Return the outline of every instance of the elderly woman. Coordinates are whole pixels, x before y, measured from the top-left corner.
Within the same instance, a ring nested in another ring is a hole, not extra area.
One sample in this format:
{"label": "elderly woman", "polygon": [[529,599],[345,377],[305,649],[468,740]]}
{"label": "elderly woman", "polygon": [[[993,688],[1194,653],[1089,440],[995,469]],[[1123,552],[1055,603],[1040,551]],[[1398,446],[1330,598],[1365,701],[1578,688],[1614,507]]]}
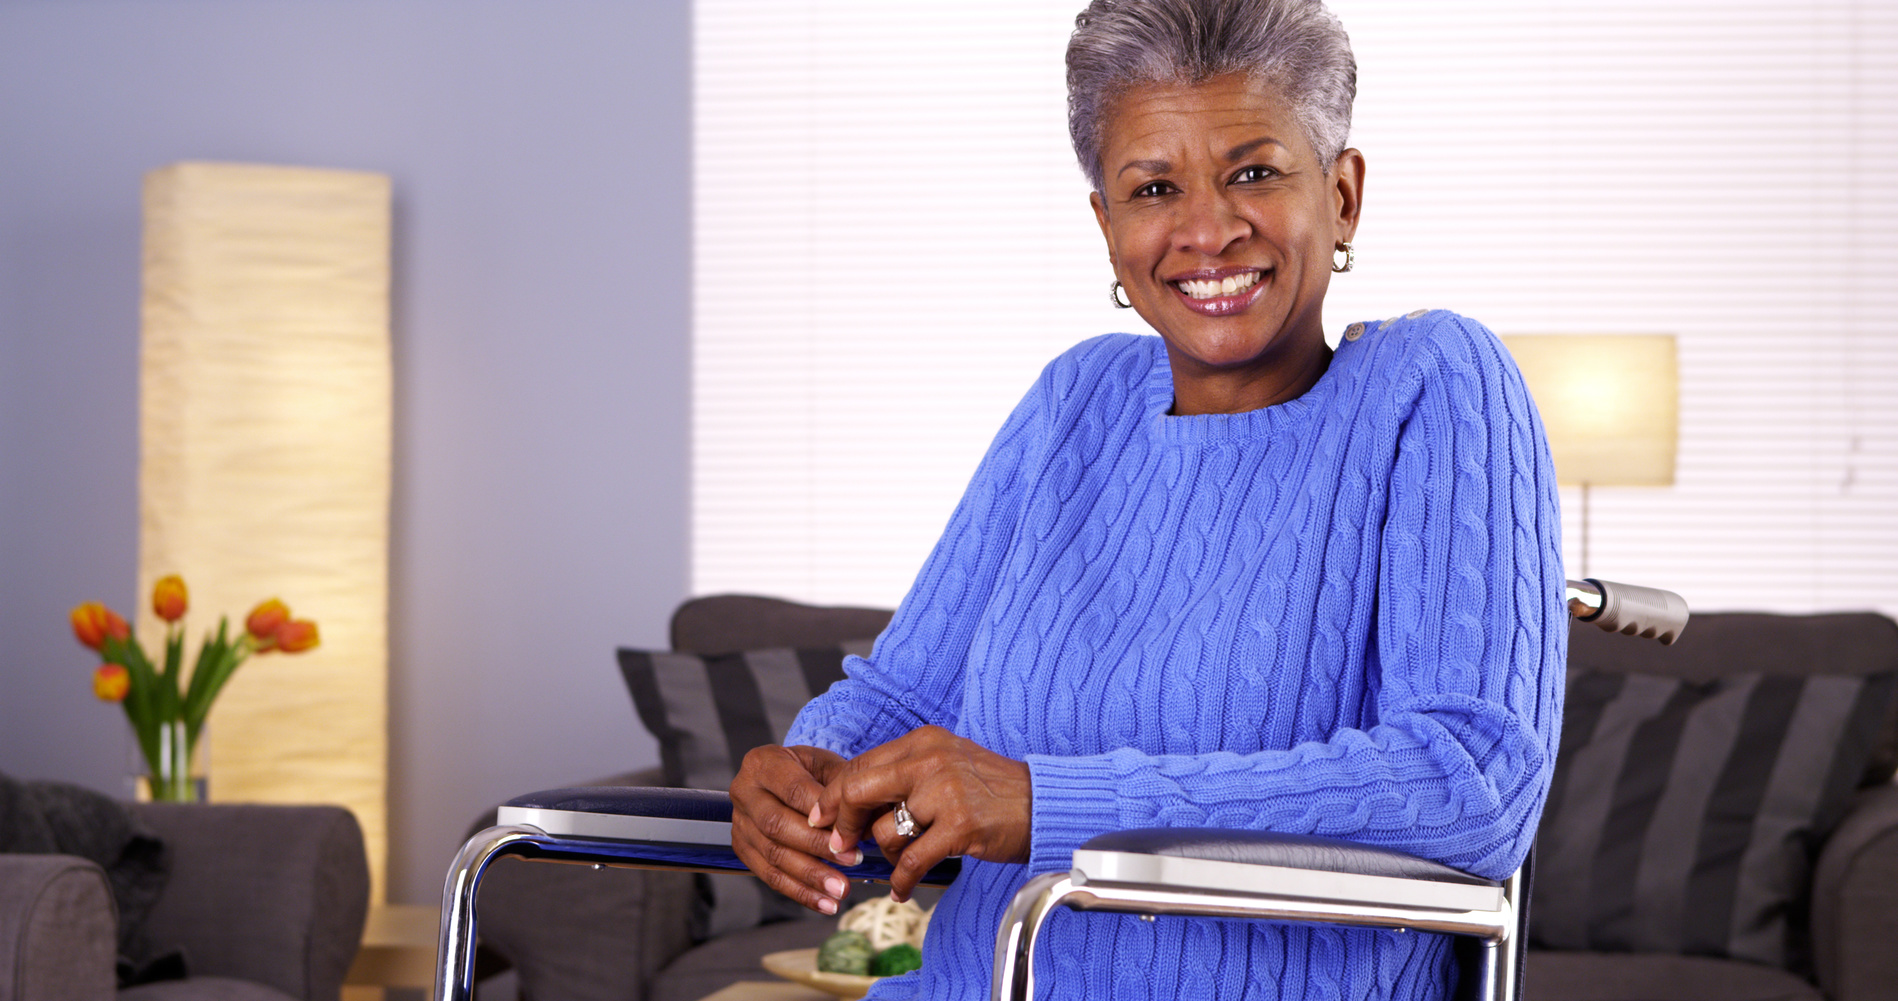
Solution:
{"label": "elderly woman", "polygon": [[[1520,377],[1494,335],[1472,320],[1438,309],[1348,325],[1335,353],[1323,338],[1322,305],[1332,272],[1349,271],[1366,167],[1346,144],[1356,65],[1340,23],[1316,0],[1097,0],[1080,16],[1068,50],[1071,134],[1116,279],[1111,289],[1161,336],[1099,336],[1056,357],[1001,429],[935,549],[870,658],[849,661],[847,678],[804,709],[784,746],[754,750],[734,783],[734,847],[766,882],[810,907],[833,914],[847,887],[828,861],[852,861],[866,836],[899,861],[891,887],[901,899],[934,862],[961,854],[965,866],[934,912],[920,972],[879,983],[876,998],[974,998],[987,994],[995,928],[1006,902],[1030,874],[1069,869],[1075,848],[1107,830],[1160,826],[1241,827],[1339,837],[1396,848],[1492,878],[1512,872],[1530,847],[1555,756],[1566,636],[1555,481],[1541,427]],[[1044,934],[1049,982],[1059,998],[1441,997],[1451,989],[1450,944],[1440,936],[1278,924],[1060,913]]]}

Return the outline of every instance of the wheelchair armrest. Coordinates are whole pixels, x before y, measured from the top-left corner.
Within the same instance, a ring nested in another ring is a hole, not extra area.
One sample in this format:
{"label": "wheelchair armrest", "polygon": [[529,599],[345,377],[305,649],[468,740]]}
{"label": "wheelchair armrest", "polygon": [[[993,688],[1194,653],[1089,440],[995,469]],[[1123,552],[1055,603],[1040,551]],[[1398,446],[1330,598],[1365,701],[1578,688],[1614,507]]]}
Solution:
{"label": "wheelchair armrest", "polygon": [[1033,998],[1036,943],[1042,924],[1054,908],[1133,914],[1252,919],[1423,931],[1475,937],[1479,942],[1478,995],[1493,1001],[1514,1001],[1518,994],[1522,950],[1524,874],[1521,870],[1505,882],[1489,880],[1401,852],[1330,838],[1222,829],[1153,828],[1115,832],[1095,837],[1074,852],[1071,870],[1030,876],[1012,899],[997,929],[992,998]]}
{"label": "wheelchair armrest", "polygon": [[496,823],[503,826],[526,825],[553,834],[574,837],[656,841],[687,845],[730,846],[732,806],[728,795],[717,791],[655,787],[569,787],[541,791],[513,798],[498,808]]}
{"label": "wheelchair armrest", "polygon": [[[633,868],[711,872],[747,871],[730,845],[732,807],[727,793],[655,787],[571,787],[530,794],[509,801],[497,810],[497,825],[472,834],[452,861],[444,885],[435,997],[440,1001],[466,1001],[473,996],[475,902],[479,884],[490,863],[500,857]],[[887,881],[894,868],[873,843],[864,843],[862,864],[838,868],[847,878]],[[951,882],[960,871],[960,859],[951,858],[931,869],[921,882],[940,885]]]}
{"label": "wheelchair armrest", "polygon": [[1502,907],[1504,883],[1479,877],[1407,853],[1338,839],[1263,831],[1193,828],[1154,828],[1114,832],[1093,838],[1075,852],[1071,877],[1076,886],[1105,886],[1247,895],[1256,894],[1297,897],[1317,901],[1429,908],[1456,911],[1491,911]]}
{"label": "wheelchair armrest", "polygon": [[[747,870],[730,847],[732,806],[727,792],[659,787],[574,787],[546,790],[514,798],[498,809],[498,825],[530,827],[575,845],[576,850],[603,864],[643,863],[659,867],[718,872]],[[863,843],[863,863],[838,869],[848,878],[887,881],[894,868],[872,841]],[[946,886],[960,871],[960,859],[950,858],[932,869],[921,882]],[[560,852],[544,847],[519,851],[524,857],[559,857]]]}

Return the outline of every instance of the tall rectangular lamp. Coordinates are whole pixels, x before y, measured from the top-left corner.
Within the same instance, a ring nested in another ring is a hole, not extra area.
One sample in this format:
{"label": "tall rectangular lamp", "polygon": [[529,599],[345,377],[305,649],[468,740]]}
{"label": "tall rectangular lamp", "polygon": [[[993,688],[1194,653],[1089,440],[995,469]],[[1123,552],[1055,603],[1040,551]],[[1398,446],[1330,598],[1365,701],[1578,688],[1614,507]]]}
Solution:
{"label": "tall rectangular lamp", "polygon": [[[275,596],[321,626],[322,646],[298,658],[254,657],[226,688],[208,718],[209,789],[212,800],[335,803],[352,809],[365,831],[375,892],[380,895],[386,844],[388,535],[391,470],[391,368],[389,320],[391,185],[386,175],[353,171],[229,163],[180,163],[154,171],[144,179],[139,594],[165,574],[182,573],[192,589],[192,640],[226,613],[238,629],[252,603]],[[162,633],[148,606],[141,614],[141,635]]]}
{"label": "tall rectangular lamp", "polygon": [[1678,366],[1674,335],[1590,335],[1522,335],[1502,338],[1520,369],[1542,417],[1559,483],[1581,487],[1581,577],[1587,577],[1590,552],[1589,521],[1590,488],[1597,486],[1668,486],[1674,482],[1678,423]]}

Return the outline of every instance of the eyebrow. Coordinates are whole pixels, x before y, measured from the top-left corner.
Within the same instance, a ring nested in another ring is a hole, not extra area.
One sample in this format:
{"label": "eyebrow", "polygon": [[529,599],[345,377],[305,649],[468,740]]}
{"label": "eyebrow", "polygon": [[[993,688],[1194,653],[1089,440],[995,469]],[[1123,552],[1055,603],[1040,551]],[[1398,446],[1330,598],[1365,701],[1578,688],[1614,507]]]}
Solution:
{"label": "eyebrow", "polygon": [[1139,168],[1150,174],[1161,174],[1169,172],[1172,168],[1170,161],[1156,159],[1133,160],[1124,165],[1117,173],[1117,177],[1130,169]]}
{"label": "eyebrow", "polygon": [[[1287,148],[1284,143],[1269,135],[1245,142],[1229,149],[1225,155],[1226,161],[1231,162],[1246,158],[1263,146],[1270,145]],[[1149,174],[1165,174],[1173,168],[1171,162],[1159,159],[1144,159],[1127,162],[1117,173],[1116,177],[1131,169],[1140,169]]]}
{"label": "eyebrow", "polygon": [[1282,149],[1287,148],[1284,143],[1270,136],[1265,136],[1233,147],[1224,155],[1228,162],[1239,160],[1247,157],[1264,145],[1275,145]]}

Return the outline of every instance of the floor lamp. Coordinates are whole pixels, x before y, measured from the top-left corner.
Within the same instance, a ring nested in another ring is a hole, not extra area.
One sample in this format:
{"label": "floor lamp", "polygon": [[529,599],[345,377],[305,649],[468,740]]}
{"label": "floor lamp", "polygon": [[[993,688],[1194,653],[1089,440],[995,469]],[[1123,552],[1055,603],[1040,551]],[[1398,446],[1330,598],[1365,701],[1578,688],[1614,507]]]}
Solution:
{"label": "floor lamp", "polygon": [[1678,426],[1678,368],[1674,335],[1527,335],[1502,338],[1524,376],[1544,423],[1559,483],[1581,488],[1581,578],[1587,578],[1590,549],[1589,522],[1590,489],[1595,486],[1665,486],[1673,484]]}
{"label": "floor lamp", "polygon": [[[391,184],[380,174],[288,166],[187,162],[154,170],[144,180],[139,594],[164,574],[181,573],[190,581],[195,631],[227,613],[236,624],[260,597],[277,596],[321,623],[322,646],[298,661],[255,660],[224,689],[208,724],[211,797],[223,801],[337,803],[351,808],[363,827],[378,901],[386,848],[387,717],[387,574],[392,404],[389,316]],[[163,634],[147,606],[140,625],[141,635]]]}

